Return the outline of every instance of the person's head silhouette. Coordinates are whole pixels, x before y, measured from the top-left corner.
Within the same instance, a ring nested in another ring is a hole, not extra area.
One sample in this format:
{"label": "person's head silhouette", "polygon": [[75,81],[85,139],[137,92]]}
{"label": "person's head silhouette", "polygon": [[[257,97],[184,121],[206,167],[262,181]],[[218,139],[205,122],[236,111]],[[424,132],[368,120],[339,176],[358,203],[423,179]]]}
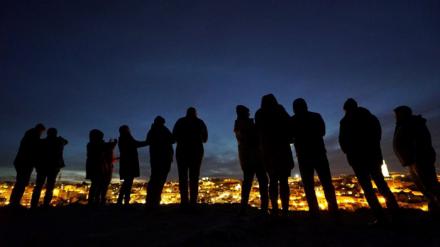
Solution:
{"label": "person's head silhouette", "polygon": [[237,117],[241,119],[244,119],[249,118],[250,114],[250,111],[246,106],[242,105],[237,105],[236,108]]}
{"label": "person's head silhouette", "polygon": [[40,136],[41,136],[46,129],[44,125],[42,123],[38,123],[35,127],[35,129]]}
{"label": "person's head silhouette", "polygon": [[358,104],[357,103],[353,98],[349,98],[349,100],[348,98],[344,104],[343,109],[344,109],[346,113],[351,113],[357,109],[358,108]]}
{"label": "person's head silhouette", "polygon": [[278,104],[278,103],[274,95],[272,94],[267,94],[262,97],[261,106],[261,108],[266,109],[270,109],[275,108]]}
{"label": "person's head silhouette", "polygon": [[401,105],[403,106],[399,106],[394,109],[395,116],[396,122],[399,122],[404,121],[408,119],[412,116],[412,109],[409,107],[405,105]]}
{"label": "person's head silhouette", "polygon": [[130,135],[130,130],[128,126],[129,125],[122,125],[121,127],[120,125],[119,132],[121,136]]}
{"label": "person's head silhouette", "polygon": [[295,114],[302,114],[307,112],[308,111],[308,107],[306,102],[303,98],[299,98],[295,100],[294,99],[293,105],[293,109]]}
{"label": "person's head silhouette", "polygon": [[197,112],[195,108],[194,107],[190,107],[187,109],[186,116],[186,117],[191,118],[197,118]]}
{"label": "person's head silhouette", "polygon": [[165,124],[165,120],[162,116],[158,116],[154,119],[154,123],[153,124],[157,126],[163,126]]}
{"label": "person's head silhouette", "polygon": [[94,129],[89,132],[89,138],[90,142],[97,142],[102,141],[104,137],[104,133],[101,131],[97,129]]}
{"label": "person's head silhouette", "polygon": [[55,128],[49,128],[47,131],[47,137],[49,138],[53,138],[57,137],[57,129]]}

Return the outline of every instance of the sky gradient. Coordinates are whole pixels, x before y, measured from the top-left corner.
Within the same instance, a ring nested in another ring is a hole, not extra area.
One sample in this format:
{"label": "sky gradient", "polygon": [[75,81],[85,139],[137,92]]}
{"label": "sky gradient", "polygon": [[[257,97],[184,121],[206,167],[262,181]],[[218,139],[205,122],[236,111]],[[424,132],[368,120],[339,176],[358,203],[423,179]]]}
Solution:
{"label": "sky gradient", "polygon": [[[383,152],[392,172],[402,170],[392,151],[391,140],[394,127],[393,110],[396,106],[404,104],[411,106],[415,112],[427,118],[436,151],[440,151],[440,3],[436,1],[222,1],[87,1],[35,1],[0,3],[0,135],[0,165],[2,171],[13,171],[12,162],[24,132],[40,121],[48,127],[57,127],[60,135],[71,141],[65,149],[66,169],[82,171],[85,165],[85,153],[89,129],[100,128],[107,138],[117,138],[119,125],[130,125],[134,138],[143,139],[156,115],[163,115],[170,130],[178,118],[184,115],[187,107],[195,106],[208,127],[209,135],[201,176],[240,176],[235,138],[232,131],[236,104],[248,105],[253,114],[258,109],[262,95],[272,92],[292,115],[292,101],[298,97],[306,98],[310,110],[321,113],[327,125],[326,144],[333,174],[352,172],[339,148],[337,141],[339,122],[343,115],[342,104],[348,97],[352,97],[380,118],[383,129]],[[143,177],[149,175],[148,152],[147,147],[139,149]],[[175,178],[176,169],[174,164],[170,178]],[[293,173],[299,172],[296,166]]]}

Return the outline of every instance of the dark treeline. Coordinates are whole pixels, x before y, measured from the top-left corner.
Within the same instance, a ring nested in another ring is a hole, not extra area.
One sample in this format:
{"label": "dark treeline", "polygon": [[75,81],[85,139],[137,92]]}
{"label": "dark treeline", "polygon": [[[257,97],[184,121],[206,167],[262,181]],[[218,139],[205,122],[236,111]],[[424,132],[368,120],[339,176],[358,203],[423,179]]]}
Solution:
{"label": "dark treeline", "polygon": [[[278,103],[274,95],[269,94],[262,97],[261,106],[255,113],[255,118],[251,118],[250,110],[244,105],[237,105],[234,131],[238,145],[238,155],[243,174],[241,207],[240,215],[246,214],[250,192],[255,175],[258,179],[261,203],[260,210],[261,214],[287,215],[289,208],[289,188],[288,179],[294,166],[291,144],[295,147],[300,172],[311,217],[319,217],[320,211],[315,193],[314,174],[316,173],[323,187],[329,211],[333,216],[340,216],[324,141],[326,131],[325,122],[319,113],[309,111],[306,101],[300,97],[293,101],[293,116],[289,115],[283,106]],[[148,146],[150,153],[151,174],[147,188],[146,208],[151,210],[159,207],[163,188],[175,156],[177,163],[182,210],[197,209],[198,195],[198,184],[204,153],[204,144],[208,139],[208,131],[204,121],[199,118],[195,108],[189,107],[185,116],[179,119],[171,130],[166,127],[166,120],[160,116],[156,117],[149,130],[145,140],[137,140],[132,136],[129,126],[124,125],[119,128],[119,138],[106,142],[102,131],[95,129],[90,131],[87,147],[86,168],[86,176],[91,182],[88,198],[89,205],[104,205],[106,201],[106,194],[111,180],[115,158],[113,153],[115,146],[119,148],[119,173],[122,183],[117,201],[117,205],[129,205],[133,179],[140,176],[138,148]],[[346,115],[340,120],[339,144],[356,176],[375,217],[374,223],[381,224],[400,219],[400,209],[381,172],[382,157],[381,144],[381,125],[376,116],[350,98],[342,105]],[[58,134],[55,128],[48,129],[46,138],[40,139],[45,130],[44,124],[39,124],[27,131],[22,139],[14,164],[17,173],[15,185],[11,194],[10,207],[20,207],[20,202],[35,167],[37,174],[37,180],[32,197],[31,208],[37,208],[42,187],[46,182],[46,191],[43,207],[49,207],[57,174],[64,165],[63,154],[64,147],[68,142]],[[430,213],[436,217],[440,214],[440,188],[435,169],[436,154],[432,146],[431,136],[424,118],[419,115],[414,115],[408,106],[400,106],[394,109],[396,124],[393,142],[394,151],[403,166],[408,168],[416,186],[420,189],[428,200]],[[372,180],[386,200],[389,215],[382,209],[372,184]],[[176,144],[175,153],[172,144]],[[272,207],[269,212],[269,201]],[[281,205],[277,205],[280,198]]]}

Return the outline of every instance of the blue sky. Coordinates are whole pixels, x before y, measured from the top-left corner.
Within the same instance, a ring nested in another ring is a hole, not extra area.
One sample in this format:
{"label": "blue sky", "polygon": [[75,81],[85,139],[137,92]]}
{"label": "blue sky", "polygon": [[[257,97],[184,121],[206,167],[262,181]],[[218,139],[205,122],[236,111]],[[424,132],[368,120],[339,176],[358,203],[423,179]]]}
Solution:
{"label": "blue sky", "polygon": [[[440,4],[435,1],[165,1],[47,1],[43,3],[15,1],[3,4],[0,13],[0,102],[3,106],[0,110],[0,166],[7,170],[12,169],[12,162],[24,131],[41,122],[50,127],[57,127],[60,134],[71,141],[64,151],[68,170],[83,170],[88,131],[93,128],[100,128],[108,138],[116,138],[121,124],[128,124],[136,138],[143,139],[156,115],[163,115],[170,129],[188,106],[195,106],[208,127],[210,134],[201,175],[210,176],[241,176],[237,161],[236,144],[232,129],[237,104],[245,104],[254,112],[258,109],[261,96],[272,92],[292,115],[291,103],[297,96],[308,100],[310,110],[322,113],[327,125],[326,143],[333,173],[352,173],[336,141],[340,119],[343,115],[342,104],[348,97],[352,97],[379,117],[383,127],[383,152],[392,170],[400,170],[392,151],[391,140],[394,127],[392,109],[401,104],[408,104],[417,113],[427,117],[436,150],[439,151],[440,123],[440,31]],[[144,147],[140,152],[144,176],[148,175],[148,151]]]}

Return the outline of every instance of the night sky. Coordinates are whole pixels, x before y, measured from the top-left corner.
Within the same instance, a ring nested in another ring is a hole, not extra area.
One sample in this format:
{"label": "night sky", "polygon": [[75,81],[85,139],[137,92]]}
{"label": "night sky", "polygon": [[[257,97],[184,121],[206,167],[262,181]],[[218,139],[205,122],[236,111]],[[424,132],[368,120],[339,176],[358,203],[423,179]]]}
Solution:
{"label": "night sky", "polygon": [[[65,147],[66,170],[83,170],[89,129],[100,128],[107,138],[118,138],[118,126],[125,124],[129,125],[135,138],[143,140],[155,116],[163,115],[170,130],[178,118],[184,115],[187,107],[195,106],[208,127],[209,135],[201,176],[240,176],[233,125],[237,103],[247,105],[253,113],[258,109],[262,95],[272,92],[292,115],[292,101],[299,96],[305,98],[311,111],[320,112],[327,124],[326,144],[333,174],[352,172],[339,148],[337,141],[339,121],[343,115],[342,104],[348,97],[352,97],[379,117],[383,128],[383,152],[391,171],[402,170],[392,151],[391,140],[394,128],[393,109],[402,103],[411,106],[415,112],[427,118],[436,151],[440,151],[440,2],[415,0],[379,1],[208,1],[204,0],[156,1],[88,1],[12,1],[0,3],[0,164],[2,174],[13,173],[13,160],[24,132],[40,121],[48,127],[57,127],[61,135],[71,142]],[[148,148],[139,149],[143,176],[149,175]],[[171,178],[175,178],[176,169],[174,164]],[[292,173],[298,173],[297,166]]]}

